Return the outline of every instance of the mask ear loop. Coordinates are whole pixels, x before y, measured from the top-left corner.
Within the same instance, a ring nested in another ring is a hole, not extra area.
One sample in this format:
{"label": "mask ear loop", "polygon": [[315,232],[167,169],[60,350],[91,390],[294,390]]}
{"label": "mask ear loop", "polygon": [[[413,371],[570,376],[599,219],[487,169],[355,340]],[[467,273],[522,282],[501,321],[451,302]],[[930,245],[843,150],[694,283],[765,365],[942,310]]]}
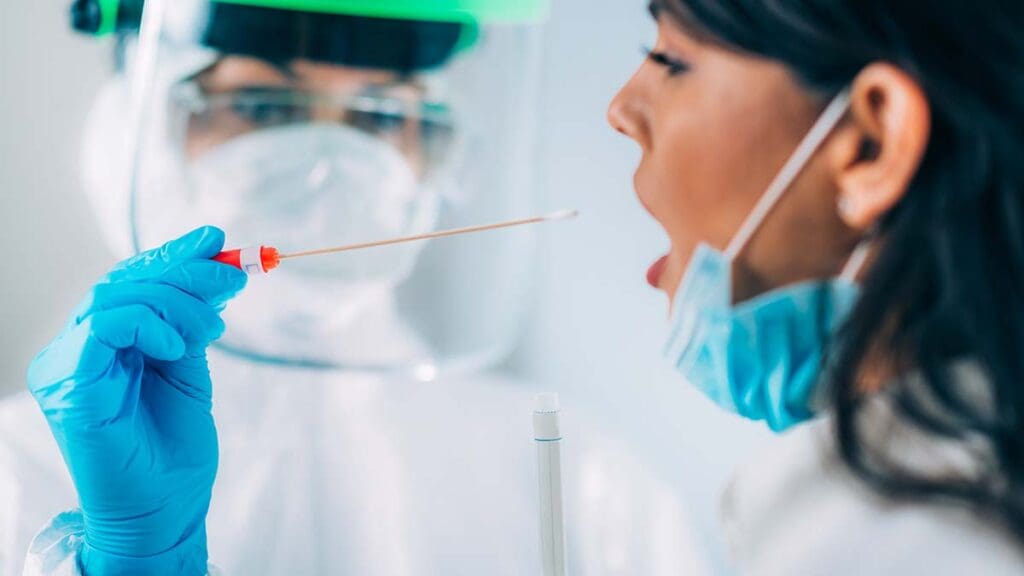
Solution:
{"label": "mask ear loop", "polygon": [[836,95],[761,197],[723,253],[730,262],[734,261],[747,244],[768,215],[800,174],[812,157],[832,132],[844,116],[850,105],[850,90],[846,88]]}
{"label": "mask ear loop", "polygon": [[856,283],[857,278],[865,266],[867,262],[872,247],[875,234],[871,233],[858,244],[840,273],[839,278],[845,282]]}

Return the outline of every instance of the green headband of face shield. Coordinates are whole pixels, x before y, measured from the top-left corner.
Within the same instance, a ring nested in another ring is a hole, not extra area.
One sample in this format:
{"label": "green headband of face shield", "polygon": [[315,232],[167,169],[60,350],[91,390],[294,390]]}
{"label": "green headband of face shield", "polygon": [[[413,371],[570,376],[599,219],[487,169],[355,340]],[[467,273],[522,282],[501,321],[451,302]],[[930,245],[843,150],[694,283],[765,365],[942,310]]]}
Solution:
{"label": "green headband of face shield", "polygon": [[525,23],[538,22],[546,16],[549,0],[213,0],[218,2],[280,9],[408,20],[471,23]]}
{"label": "green headband of face shield", "polygon": [[[500,23],[534,23],[542,21],[547,16],[550,0],[211,0],[215,3],[307,12],[405,20],[475,24]],[[75,0],[71,10],[73,27],[77,30],[99,36],[137,27],[140,21],[144,0]]]}

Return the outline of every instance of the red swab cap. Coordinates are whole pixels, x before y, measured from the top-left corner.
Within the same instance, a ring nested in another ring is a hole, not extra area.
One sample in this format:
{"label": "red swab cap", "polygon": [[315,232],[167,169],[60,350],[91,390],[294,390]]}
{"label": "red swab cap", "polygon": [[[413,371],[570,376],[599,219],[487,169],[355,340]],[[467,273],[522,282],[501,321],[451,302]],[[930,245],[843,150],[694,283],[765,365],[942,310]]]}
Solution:
{"label": "red swab cap", "polygon": [[239,268],[248,274],[261,273],[266,273],[278,267],[280,263],[279,253],[277,249],[269,246],[258,246],[224,251],[215,256],[213,260]]}

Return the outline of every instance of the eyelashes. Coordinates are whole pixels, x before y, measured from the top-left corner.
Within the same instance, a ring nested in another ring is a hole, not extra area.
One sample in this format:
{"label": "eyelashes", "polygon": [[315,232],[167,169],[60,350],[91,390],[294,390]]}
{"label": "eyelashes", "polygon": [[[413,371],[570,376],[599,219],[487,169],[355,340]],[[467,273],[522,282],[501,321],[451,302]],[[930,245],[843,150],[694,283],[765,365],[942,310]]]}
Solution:
{"label": "eyelashes", "polygon": [[670,56],[666,52],[657,51],[645,47],[642,50],[648,60],[655,64],[664,68],[667,72],[669,76],[676,76],[684,73],[690,70],[690,65],[683,61]]}

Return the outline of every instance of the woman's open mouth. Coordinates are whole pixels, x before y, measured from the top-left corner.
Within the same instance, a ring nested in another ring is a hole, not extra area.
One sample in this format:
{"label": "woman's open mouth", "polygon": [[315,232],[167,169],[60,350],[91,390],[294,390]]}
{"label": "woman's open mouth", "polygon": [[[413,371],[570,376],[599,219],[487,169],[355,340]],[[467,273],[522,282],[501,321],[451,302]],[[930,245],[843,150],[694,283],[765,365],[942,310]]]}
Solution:
{"label": "woman's open mouth", "polygon": [[659,282],[668,261],[668,255],[666,254],[654,262],[650,267],[647,273],[647,280],[650,285],[655,288],[659,288]]}

